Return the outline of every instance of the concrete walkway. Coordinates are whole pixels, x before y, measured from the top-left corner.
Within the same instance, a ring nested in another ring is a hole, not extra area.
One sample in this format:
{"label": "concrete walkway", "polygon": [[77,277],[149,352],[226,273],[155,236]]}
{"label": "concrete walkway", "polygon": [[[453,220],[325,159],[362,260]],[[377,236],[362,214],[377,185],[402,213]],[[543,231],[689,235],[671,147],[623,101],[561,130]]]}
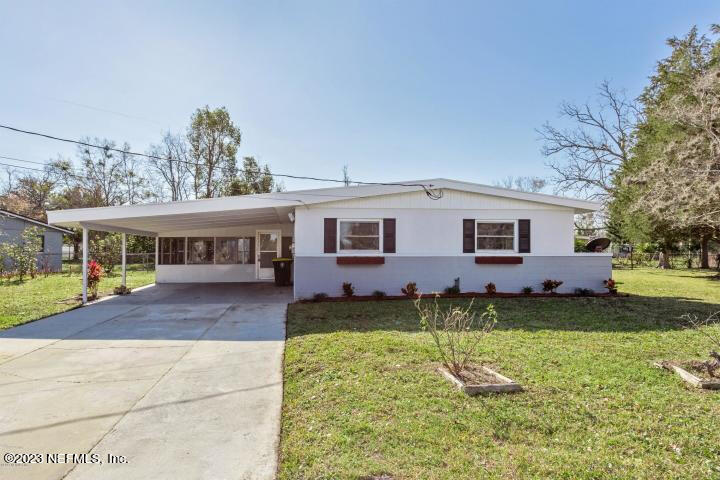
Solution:
{"label": "concrete walkway", "polygon": [[[1,332],[0,337],[0,453],[41,453],[42,464],[12,466],[0,459],[0,478],[29,479],[268,479],[275,477],[282,396],[282,357],[284,345],[286,304],[291,301],[291,290],[266,284],[168,284],[150,287],[126,297],[116,298]],[[95,453],[103,464],[80,463],[69,454]],[[59,454],[58,463],[49,464],[47,454]],[[108,455],[115,456],[117,463],[109,463]]]}

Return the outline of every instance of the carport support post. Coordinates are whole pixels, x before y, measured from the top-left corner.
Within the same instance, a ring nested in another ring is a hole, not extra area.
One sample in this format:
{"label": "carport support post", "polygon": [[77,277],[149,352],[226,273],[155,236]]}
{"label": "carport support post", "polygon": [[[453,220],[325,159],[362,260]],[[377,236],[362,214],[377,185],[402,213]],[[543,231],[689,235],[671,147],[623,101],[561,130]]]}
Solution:
{"label": "carport support post", "polygon": [[126,233],[122,233],[122,242],[121,257],[122,269],[122,286],[126,288]]}
{"label": "carport support post", "polygon": [[157,276],[157,271],[159,256],[159,236],[156,236],[155,239],[155,268],[156,274]]}
{"label": "carport support post", "polygon": [[88,283],[87,279],[88,259],[88,229],[85,227],[83,227],[82,246],[82,303],[85,304],[87,303],[87,291]]}

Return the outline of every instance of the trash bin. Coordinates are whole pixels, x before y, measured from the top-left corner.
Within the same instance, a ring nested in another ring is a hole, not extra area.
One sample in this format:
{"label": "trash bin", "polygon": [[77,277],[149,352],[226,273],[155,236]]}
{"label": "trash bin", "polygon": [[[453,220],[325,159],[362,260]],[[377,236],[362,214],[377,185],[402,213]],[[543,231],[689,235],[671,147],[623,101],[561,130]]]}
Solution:
{"label": "trash bin", "polygon": [[293,260],[290,258],[276,258],[272,260],[274,269],[274,277],[276,286],[287,286],[291,285],[291,276],[292,264]]}

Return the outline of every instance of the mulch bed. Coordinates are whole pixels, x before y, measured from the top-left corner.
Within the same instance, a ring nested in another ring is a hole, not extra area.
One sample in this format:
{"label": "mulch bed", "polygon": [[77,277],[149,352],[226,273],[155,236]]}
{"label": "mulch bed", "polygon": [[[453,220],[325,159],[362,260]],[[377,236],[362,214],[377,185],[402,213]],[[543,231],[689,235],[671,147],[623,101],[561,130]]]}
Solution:
{"label": "mulch bed", "polygon": [[[589,295],[584,295],[573,293],[532,293],[528,294],[520,293],[504,293],[500,292],[492,294],[481,292],[462,292],[464,293],[454,294],[437,293],[424,294],[420,297],[425,299],[438,298],[546,298],[576,298],[583,297],[588,298],[599,297],[603,298],[624,297],[629,297],[630,295],[626,293],[613,294],[607,293],[596,293]],[[295,303],[345,302],[379,301],[388,300],[402,300],[415,299],[418,297],[401,295],[397,296],[370,296],[357,296],[347,297],[343,296],[335,297],[324,297],[321,299],[308,298],[299,300]]]}
{"label": "mulch bed", "polygon": [[709,375],[707,369],[703,366],[703,362],[694,360],[678,363],[677,365],[696,376],[702,380],[708,382],[720,382],[720,377],[713,377]]}

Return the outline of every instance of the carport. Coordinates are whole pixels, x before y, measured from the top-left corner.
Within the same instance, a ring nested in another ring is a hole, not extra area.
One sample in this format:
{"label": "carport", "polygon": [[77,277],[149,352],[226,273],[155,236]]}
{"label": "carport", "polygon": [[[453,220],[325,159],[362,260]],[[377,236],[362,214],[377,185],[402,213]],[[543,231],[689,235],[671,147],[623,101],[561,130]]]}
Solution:
{"label": "carport", "polygon": [[[300,198],[308,196],[301,192],[277,193],[159,203],[52,211],[48,212],[49,223],[68,228],[82,228],[82,295],[83,303],[87,303],[88,240],[90,231],[114,232],[122,234],[121,262],[122,274],[122,285],[126,285],[126,234],[155,237],[155,255],[156,275],[165,281],[185,282],[207,277],[213,282],[234,281],[255,281],[263,278],[254,273],[262,269],[266,278],[269,273],[267,265],[268,259],[281,256],[290,246],[293,234],[294,208],[306,202]],[[250,260],[258,263],[251,268],[237,264],[237,253],[234,266],[218,265],[214,258],[217,240],[212,243],[213,259],[182,269],[177,264],[170,265],[160,259],[160,238],[184,239],[183,247],[169,253],[168,260],[182,259],[182,267],[189,261],[190,239],[203,239],[209,244],[207,239],[236,239],[231,246],[237,250],[238,238],[254,239],[259,232],[264,232],[274,240],[263,253],[259,245],[265,238],[258,237],[258,246]]]}

